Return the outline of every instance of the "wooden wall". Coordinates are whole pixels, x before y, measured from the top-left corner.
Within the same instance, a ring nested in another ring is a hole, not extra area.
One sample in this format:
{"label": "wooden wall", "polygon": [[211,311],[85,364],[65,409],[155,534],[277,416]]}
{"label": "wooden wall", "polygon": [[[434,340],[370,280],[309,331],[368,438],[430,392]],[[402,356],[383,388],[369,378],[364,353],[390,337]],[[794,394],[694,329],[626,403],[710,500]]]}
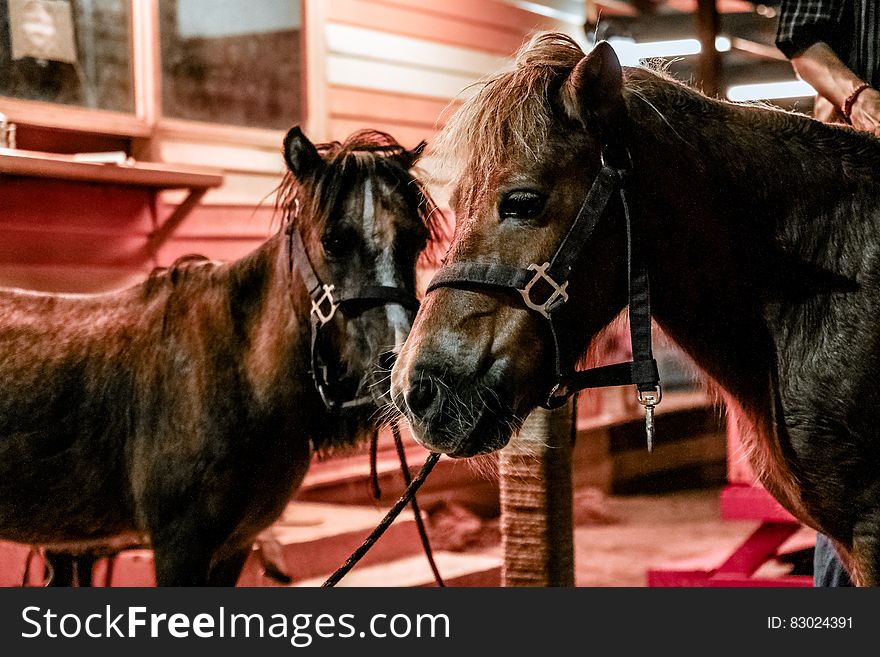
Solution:
{"label": "wooden wall", "polygon": [[[105,140],[107,150],[127,146],[140,159],[214,167],[224,170],[225,185],[210,192],[157,254],[146,250],[146,238],[154,223],[146,198],[136,193],[127,199],[124,190],[58,184],[43,195],[34,185],[13,187],[0,178],[0,197],[16,196],[14,202],[0,205],[0,229],[4,237],[0,253],[0,285],[50,290],[90,292],[121,287],[140,279],[152,268],[189,252],[221,260],[237,259],[255,247],[272,232],[274,192],[285,169],[279,152],[284,131],[241,129],[216,130],[205,124],[163,119],[148,138],[135,138],[129,142],[45,131],[31,131],[35,143],[21,146],[39,148],[42,143],[66,144],[68,150],[101,150]],[[387,131],[408,147],[434,138],[448,111],[475,80],[502,67],[533,32],[549,28],[582,35],[581,25],[545,17],[504,0],[447,0],[429,3],[418,0],[304,0],[306,132],[314,140],[343,139],[355,129],[371,127]],[[184,194],[166,191],[158,203],[159,220],[168,215]],[[443,189],[436,188],[439,199],[443,203]],[[27,128],[19,132],[27,140]]]}
{"label": "wooden wall", "polygon": [[337,136],[366,123],[394,132],[403,143],[410,146],[425,138],[430,138],[442,123],[443,110],[477,79],[502,67],[530,33],[538,29],[569,27],[501,2],[454,0],[438,3],[426,3],[415,0],[332,0],[327,3],[324,48],[326,65],[328,133]]}

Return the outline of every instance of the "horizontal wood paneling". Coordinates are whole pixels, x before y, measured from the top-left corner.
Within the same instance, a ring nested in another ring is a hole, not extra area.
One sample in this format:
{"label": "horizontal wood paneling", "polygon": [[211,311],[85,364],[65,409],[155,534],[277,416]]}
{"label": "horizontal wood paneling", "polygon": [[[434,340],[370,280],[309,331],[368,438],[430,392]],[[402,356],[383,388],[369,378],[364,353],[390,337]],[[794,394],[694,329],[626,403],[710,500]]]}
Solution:
{"label": "horizontal wood paneling", "polygon": [[228,172],[255,173],[266,173],[274,175],[283,170],[282,145],[283,137],[279,137],[276,145],[272,148],[264,148],[208,143],[175,139],[164,139],[155,144],[155,156],[163,162],[186,164],[209,163]]}
{"label": "horizontal wood paneling", "polygon": [[[247,207],[255,207],[263,202],[274,200],[275,191],[283,177],[279,171],[278,175],[238,173],[226,173],[224,183],[221,187],[209,191],[201,201],[201,205],[239,205]],[[185,192],[169,191],[162,194],[163,201],[174,204],[179,203],[185,196]]]}
{"label": "horizontal wood paneling", "polygon": [[325,41],[328,52],[371,61],[383,61],[395,63],[404,63],[421,69],[443,71],[479,77],[492,72],[504,65],[509,58],[485,53],[474,48],[465,48],[440,44],[427,40],[401,36],[359,27],[331,23],[327,25],[325,31],[326,37]]}
{"label": "horizontal wood paneling", "polygon": [[[148,238],[155,225],[152,194],[139,188],[5,177],[0,185],[0,194],[4,200],[0,214],[0,286],[71,292],[94,292],[114,289],[141,280],[155,265],[167,265],[180,255],[196,252],[218,260],[234,259],[248,253],[269,237],[279,224],[280,216],[274,219],[274,196],[261,206],[246,204],[219,206],[202,205],[194,209],[171,239],[156,252],[150,251]],[[155,210],[160,222],[172,212],[174,206],[160,203]]]}
{"label": "horizontal wood paneling", "polygon": [[350,88],[337,86],[331,86],[328,91],[329,114],[335,118],[353,119],[367,122],[374,120],[421,128],[435,128],[442,127],[460,103],[410,95]]}
{"label": "horizontal wood paneling", "polygon": [[[282,217],[274,212],[274,199],[260,207],[232,206],[203,206],[196,208],[169,241],[160,247],[156,255],[156,262],[161,265],[168,265],[182,255],[199,254],[218,261],[233,261],[246,255],[257,248],[279,228]],[[166,213],[171,209],[165,206],[162,213]]]}
{"label": "horizontal wood paneling", "polygon": [[469,95],[467,87],[476,80],[477,76],[418,68],[405,64],[366,60],[345,55],[328,54],[327,59],[327,80],[329,84],[411,94],[443,99],[452,99],[462,94],[465,98]]}
{"label": "horizontal wood paneling", "polygon": [[[462,47],[478,47],[482,50],[506,56],[517,50],[524,40],[524,33],[499,26],[466,20],[456,16],[426,13],[424,5],[412,7],[388,4],[374,0],[328,0],[327,19],[331,22],[358,26]],[[509,11],[514,8],[497,4],[499,11]],[[544,22],[535,15],[536,27]],[[443,3],[430,3],[437,6]]]}
{"label": "horizontal wood paneling", "polygon": [[331,118],[328,122],[328,127],[331,135],[336,139],[343,139],[357,129],[368,127],[389,133],[400,143],[409,149],[415,146],[421,141],[425,140],[432,142],[436,136],[436,130],[428,127],[422,128],[375,120],[366,121],[357,119]]}
{"label": "horizontal wood paneling", "polygon": [[138,268],[150,261],[150,255],[146,248],[146,238],[135,233],[124,233],[116,235],[106,235],[88,234],[77,235],[61,232],[37,234],[32,231],[6,227],[0,245],[0,266],[7,263],[16,265],[69,266],[84,264],[103,267],[125,267]]}
{"label": "horizontal wood paneling", "polygon": [[[283,213],[279,210],[276,214],[274,207],[275,199],[273,198],[258,206],[234,205],[214,205],[197,207],[186,219],[174,233],[172,239],[225,239],[234,238],[259,241],[266,239],[277,230],[282,220]],[[173,205],[163,204],[160,210],[160,216],[167,216],[173,209]]]}
{"label": "horizontal wood paneling", "polygon": [[[563,30],[570,24],[515,6],[508,2],[492,0],[445,0],[441,2],[425,2],[421,0],[374,0],[378,3],[418,11],[427,17],[437,16],[484,25],[518,34],[524,34],[537,28],[548,30]],[[540,0],[536,0],[535,4],[541,4]]]}
{"label": "horizontal wood paneling", "polygon": [[130,232],[144,232],[151,229],[152,217],[150,210],[150,200],[152,196],[147,190],[107,184],[57,181],[20,177],[0,176],[0,223],[3,227],[3,232],[13,229],[25,231],[61,232],[103,234],[124,234]]}
{"label": "horizontal wood paneling", "polygon": [[459,103],[478,90],[477,81],[510,65],[512,56],[534,31],[552,29],[582,35],[582,26],[563,22],[495,0],[453,0],[441,3],[427,3],[414,0],[331,0],[325,5],[326,22],[323,38],[326,55],[326,78],[330,86],[324,95],[326,123],[329,135],[338,140],[355,129],[372,126],[390,133],[409,147],[424,138],[431,142]]}

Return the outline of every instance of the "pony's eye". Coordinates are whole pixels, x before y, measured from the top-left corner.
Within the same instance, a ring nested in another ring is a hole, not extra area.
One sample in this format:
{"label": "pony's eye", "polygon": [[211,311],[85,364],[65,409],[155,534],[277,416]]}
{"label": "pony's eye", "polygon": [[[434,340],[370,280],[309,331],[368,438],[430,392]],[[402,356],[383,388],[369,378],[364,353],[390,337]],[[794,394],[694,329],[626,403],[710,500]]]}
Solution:
{"label": "pony's eye", "polygon": [[329,232],[322,237],[322,244],[326,254],[330,256],[339,256],[344,255],[350,250],[352,242],[351,236],[341,231]]}
{"label": "pony's eye", "polygon": [[514,190],[506,195],[501,201],[499,205],[499,216],[502,221],[509,219],[522,220],[527,220],[532,219],[540,215],[544,208],[546,197],[536,192],[525,190]]}

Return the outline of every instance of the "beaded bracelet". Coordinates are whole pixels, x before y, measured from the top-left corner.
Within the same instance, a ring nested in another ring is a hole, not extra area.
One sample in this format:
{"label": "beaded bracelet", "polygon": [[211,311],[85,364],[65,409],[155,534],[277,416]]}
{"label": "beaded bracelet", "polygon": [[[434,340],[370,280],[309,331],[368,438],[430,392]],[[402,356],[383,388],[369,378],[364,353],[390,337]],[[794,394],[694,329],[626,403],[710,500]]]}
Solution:
{"label": "beaded bracelet", "polygon": [[851,114],[854,103],[858,97],[865,89],[870,88],[870,84],[866,83],[862,83],[844,100],[841,109],[843,115],[846,120],[851,123]]}

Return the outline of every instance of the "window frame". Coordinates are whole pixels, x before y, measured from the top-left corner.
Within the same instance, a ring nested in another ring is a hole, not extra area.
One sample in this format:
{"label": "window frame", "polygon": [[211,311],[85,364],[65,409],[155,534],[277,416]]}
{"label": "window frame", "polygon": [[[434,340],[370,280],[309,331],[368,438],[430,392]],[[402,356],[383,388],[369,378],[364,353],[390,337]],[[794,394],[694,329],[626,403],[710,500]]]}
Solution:
{"label": "window frame", "polygon": [[[162,111],[162,77],[158,0],[128,0],[131,41],[131,71],[134,94],[134,112],[130,113],[90,108],[40,101],[26,100],[0,95],[0,110],[13,122],[23,125],[148,141],[138,145],[138,152],[149,151],[149,142],[164,138],[180,138],[210,143],[272,147],[279,144],[284,132],[276,129],[248,127],[165,117]],[[302,24],[299,32],[301,60],[301,89],[303,112],[301,121],[312,134],[323,136],[322,121],[316,121],[312,99],[314,90],[323,84],[322,68],[324,59],[320,54],[323,45],[322,0],[298,0],[301,5]]]}

